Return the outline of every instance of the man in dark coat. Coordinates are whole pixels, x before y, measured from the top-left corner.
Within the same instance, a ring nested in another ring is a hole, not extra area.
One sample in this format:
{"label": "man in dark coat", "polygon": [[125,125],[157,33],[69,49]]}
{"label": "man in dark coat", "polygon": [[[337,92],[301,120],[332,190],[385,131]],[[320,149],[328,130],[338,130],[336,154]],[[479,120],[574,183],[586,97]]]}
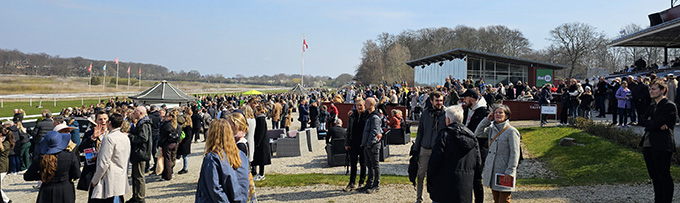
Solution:
{"label": "man in dark coat", "polygon": [[[149,118],[152,122],[152,126],[151,124],[152,130],[152,152],[154,163],[154,167],[148,170],[155,169],[155,165],[157,160],[157,157],[155,156],[157,153],[160,137],[160,129],[162,118],[159,110],[157,106],[153,105],[150,108],[150,112],[148,115]],[[151,164],[146,164],[149,165]]]}
{"label": "man in dark coat", "polygon": [[310,103],[309,108],[309,112],[310,128],[316,128],[318,125],[318,121],[319,109],[316,101],[312,100]]}
{"label": "man in dark coat", "polygon": [[196,107],[192,107],[191,111],[192,110],[193,111],[192,118],[193,136],[194,141],[196,142],[200,141],[200,134],[204,124],[203,123],[203,119],[200,114],[200,110]]}
{"label": "man in dark coat", "polygon": [[339,139],[346,139],[347,135],[346,131],[343,127],[342,129],[342,121],[341,119],[337,119],[333,125],[328,131],[328,136],[326,136],[326,143],[330,143],[332,140]]}
{"label": "man in dark coat", "polygon": [[133,117],[138,121],[133,129],[128,135],[130,139],[131,147],[130,162],[132,165],[132,175],[131,173],[133,192],[131,199],[126,202],[144,202],[146,188],[145,185],[145,179],[144,177],[146,166],[151,157],[151,147],[153,146],[152,135],[152,122],[147,115],[145,106],[138,106],[133,113]]}
{"label": "man in dark coat", "polygon": [[621,87],[619,78],[615,78],[610,85],[609,99],[610,105],[609,104],[609,109],[612,113],[612,125],[617,125],[618,111],[617,113],[618,100],[615,96],[617,90]]}
{"label": "man in dark coat", "polygon": [[379,191],[380,179],[379,155],[381,147],[380,141],[383,134],[381,126],[382,121],[381,121],[379,112],[376,108],[376,100],[373,98],[367,98],[365,102],[366,106],[366,111],[370,112],[366,121],[363,132],[361,146],[364,150],[365,160],[367,168],[367,176],[366,185],[358,190],[370,194]]}
{"label": "man in dark coat", "polygon": [[[438,202],[472,202],[472,197],[473,185],[476,183],[481,183],[482,164],[478,144],[473,132],[468,129],[461,122],[463,119],[463,109],[457,105],[446,108],[446,128],[440,130],[432,151],[428,164],[428,181],[427,185],[431,200]],[[482,202],[484,199],[478,198],[475,202]]]}
{"label": "man in dark coat", "polygon": [[[366,170],[363,151],[361,149],[361,143],[363,132],[368,114],[365,110],[365,101],[360,97],[356,97],[354,103],[355,108],[353,108],[348,120],[347,137],[345,143],[345,149],[348,151],[349,157],[350,177],[348,186],[343,191],[349,192],[363,186],[364,182],[365,182]],[[359,183],[357,186],[355,183],[357,172],[357,161],[360,166],[360,174]]]}
{"label": "man in dark coat", "polygon": [[637,120],[640,121],[642,120],[642,116],[646,113],[647,108],[649,107],[651,102],[651,98],[649,94],[649,87],[648,83],[645,83],[641,76],[638,76],[637,80],[637,84],[634,89],[630,88],[630,86],[629,85],[629,89],[631,89],[632,101],[636,111],[638,116]]}
{"label": "man in dark coat", "polygon": [[429,98],[431,105],[431,107],[425,109],[420,119],[415,142],[412,146],[410,155],[414,156],[418,156],[419,163],[418,164],[416,192],[417,197],[416,202],[418,203],[423,201],[422,197],[424,182],[428,168],[428,161],[439,130],[444,129],[446,125],[444,111],[444,98],[441,92],[437,91],[433,91],[429,93]]}
{"label": "man in dark coat", "polygon": [[645,127],[645,132],[639,146],[643,148],[643,155],[649,175],[652,180],[655,196],[654,198],[655,202],[671,202],[673,197],[673,180],[670,171],[671,159],[672,153],[676,152],[674,137],[674,130],[677,117],[677,107],[673,102],[668,100],[665,96],[668,90],[666,83],[661,80],[656,80],[651,83],[649,92],[653,102],[647,110],[641,121],[640,119],[640,124]]}
{"label": "man in dark coat", "polygon": [[[553,98],[551,92],[552,84],[548,83],[544,85],[541,91],[538,102],[540,106],[548,105]],[[540,119],[541,123],[541,124],[545,124],[547,122],[546,119],[546,115],[544,115],[542,114]]]}
{"label": "man in dark coat", "polygon": [[[480,97],[478,93],[471,89],[469,89],[461,95],[465,104],[464,114],[463,119],[463,123],[470,131],[474,131],[482,120],[487,117],[490,112],[489,108],[487,105],[487,101]],[[488,137],[477,137],[482,163],[483,164],[489,151],[488,146]],[[475,180],[474,193],[475,199],[483,200],[484,196],[483,191],[483,187],[481,179]]]}
{"label": "man in dark coat", "polygon": [[595,89],[596,107],[599,112],[600,113],[596,116],[599,118],[604,118],[606,113],[605,104],[604,102],[606,98],[607,94],[607,90],[609,89],[609,85],[604,79],[604,77],[600,76],[599,78],[599,82],[596,84]]}
{"label": "man in dark coat", "polygon": [[298,121],[300,121],[301,125],[300,131],[302,131],[306,129],[307,128],[307,124],[309,121],[309,108],[307,104],[307,100],[305,99],[303,99],[300,103],[298,107],[299,115]]}
{"label": "man in dark coat", "polygon": [[40,144],[39,144],[42,139],[48,132],[53,131],[54,127],[57,125],[52,118],[52,115],[49,109],[43,109],[42,114],[43,120],[37,123],[35,128],[34,128],[32,136],[33,136],[32,140],[31,141],[33,147],[34,145],[34,152],[33,157],[36,157],[40,155],[40,153],[38,153],[40,149]]}

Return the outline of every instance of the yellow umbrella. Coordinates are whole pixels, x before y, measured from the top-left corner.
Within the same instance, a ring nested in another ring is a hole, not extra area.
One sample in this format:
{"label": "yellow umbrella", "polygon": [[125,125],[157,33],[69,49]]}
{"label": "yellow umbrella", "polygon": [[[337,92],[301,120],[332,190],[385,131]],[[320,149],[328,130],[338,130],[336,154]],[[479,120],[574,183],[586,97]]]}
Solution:
{"label": "yellow umbrella", "polygon": [[258,95],[263,94],[262,92],[255,90],[248,90],[250,91],[243,92],[242,95]]}

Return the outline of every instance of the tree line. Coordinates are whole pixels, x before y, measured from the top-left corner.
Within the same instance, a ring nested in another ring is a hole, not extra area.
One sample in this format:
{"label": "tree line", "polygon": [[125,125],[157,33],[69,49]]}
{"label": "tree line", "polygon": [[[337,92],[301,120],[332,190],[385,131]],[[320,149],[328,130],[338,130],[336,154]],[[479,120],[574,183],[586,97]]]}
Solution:
{"label": "tree line", "polygon": [[[0,74],[12,74],[54,76],[79,77],[89,77],[88,67],[92,64],[92,75],[94,84],[103,76],[105,70],[107,77],[116,76],[116,66],[114,61],[85,59],[81,57],[66,58],[62,58],[58,55],[54,56],[44,53],[40,53],[34,54],[21,52],[15,49],[11,50],[0,49]],[[301,78],[301,74],[278,74],[270,76],[266,75],[248,77],[238,74],[232,77],[226,77],[221,74],[202,74],[196,70],[184,71],[186,70],[172,71],[161,65],[130,62],[126,62],[119,65],[119,77],[127,79],[127,67],[131,67],[130,72],[132,80],[139,77],[139,67],[142,71],[142,80],[196,81],[198,82],[221,83],[246,84],[263,85],[286,86],[292,87],[300,82]],[[353,75],[346,74],[342,74],[335,78],[327,76],[314,76],[304,75],[305,86],[314,86],[319,87],[324,86],[339,87],[350,82]],[[106,70],[101,69],[107,63]]]}
{"label": "tree line", "polygon": [[[641,25],[631,24],[622,27],[619,35],[610,38],[593,26],[585,23],[575,22],[563,24],[549,31],[549,46],[542,49],[536,50],[530,48],[531,42],[525,37],[521,31],[502,25],[494,25],[476,28],[460,25],[453,28],[446,27],[405,30],[398,34],[382,33],[375,38],[365,41],[361,51],[362,55],[360,63],[356,69],[355,79],[361,83],[368,84],[401,82],[405,81],[413,84],[414,72],[405,62],[459,48],[469,49],[503,55],[566,65],[570,67],[556,72],[556,77],[560,78],[573,77],[584,79],[600,72],[610,73],[621,70],[626,66],[632,65],[634,61],[641,58],[649,64],[656,63],[660,65],[663,59],[663,48],[617,47],[606,47],[607,43],[618,38],[644,29]],[[676,56],[680,56],[678,49],[669,49],[669,61]]]}

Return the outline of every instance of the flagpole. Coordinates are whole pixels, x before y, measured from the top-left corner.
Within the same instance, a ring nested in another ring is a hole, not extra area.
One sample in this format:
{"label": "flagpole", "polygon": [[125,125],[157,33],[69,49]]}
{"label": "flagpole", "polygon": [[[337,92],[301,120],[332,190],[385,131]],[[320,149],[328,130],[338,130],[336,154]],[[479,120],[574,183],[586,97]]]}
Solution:
{"label": "flagpole", "polygon": [[[105,69],[103,70],[104,72],[103,82],[102,85],[103,83],[103,88],[101,89],[105,90],[105,84],[106,74],[106,70]],[[105,63],[105,66],[104,67],[107,65]]]}
{"label": "flagpole", "polygon": [[141,76],[141,66],[139,69],[139,79],[138,83],[139,87],[138,85],[138,90],[141,90],[141,81],[142,83]]}
{"label": "flagpole", "polygon": [[119,71],[119,65],[117,61],[116,63],[117,67],[116,72],[116,89],[118,89],[118,85]]}
{"label": "flagpole", "polygon": [[92,74],[91,75],[92,70],[91,72],[91,66],[90,64],[88,71],[89,69],[88,73],[89,72],[88,88],[88,90],[91,90]]}
{"label": "flagpole", "polygon": [[301,87],[304,87],[304,58],[305,48],[304,33],[303,35],[303,42],[302,49],[303,47],[302,52],[303,50],[302,55],[302,63],[301,80]]}
{"label": "flagpole", "polygon": [[130,70],[129,72],[130,68],[128,68],[128,85],[127,90],[131,89],[130,88]]}

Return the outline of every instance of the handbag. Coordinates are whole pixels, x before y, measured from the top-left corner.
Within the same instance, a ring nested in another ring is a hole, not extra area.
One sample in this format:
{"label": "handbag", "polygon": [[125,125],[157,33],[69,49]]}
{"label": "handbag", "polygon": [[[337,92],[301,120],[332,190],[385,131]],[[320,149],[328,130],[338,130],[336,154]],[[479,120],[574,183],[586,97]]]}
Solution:
{"label": "handbag", "polygon": [[155,174],[161,174],[163,172],[164,166],[164,160],[162,151],[162,147],[161,150],[159,150],[158,156],[156,160],[157,160],[155,164]]}

